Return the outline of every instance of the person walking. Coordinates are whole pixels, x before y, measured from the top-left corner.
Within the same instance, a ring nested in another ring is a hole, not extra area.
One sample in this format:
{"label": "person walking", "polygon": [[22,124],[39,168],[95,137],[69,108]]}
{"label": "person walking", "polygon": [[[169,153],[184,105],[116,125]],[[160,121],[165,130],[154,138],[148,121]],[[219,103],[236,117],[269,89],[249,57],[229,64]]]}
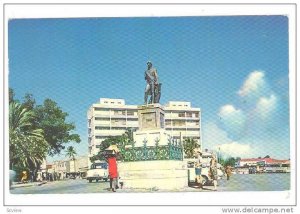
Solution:
{"label": "person walking", "polygon": [[227,176],[227,180],[230,180],[230,177],[232,174],[231,168],[228,164],[225,169],[226,174]]}
{"label": "person walking", "polygon": [[196,178],[195,180],[198,185],[198,188],[202,188],[202,179],[201,175],[202,163],[202,154],[200,150],[199,149],[195,149],[194,152],[197,159],[196,158],[195,165],[195,172]]}
{"label": "person walking", "polygon": [[110,183],[110,187],[113,192],[116,192],[117,186],[118,173],[117,164],[117,154],[119,151],[116,145],[111,145],[105,150],[108,152],[107,159],[109,171]]}
{"label": "person walking", "polygon": [[213,181],[214,189],[214,191],[217,191],[217,181],[218,177],[217,172],[217,162],[215,156],[213,156],[210,162],[210,174]]}
{"label": "person walking", "polygon": [[21,180],[22,183],[26,183],[28,178],[27,171],[23,170],[25,171],[22,171],[22,175]]}

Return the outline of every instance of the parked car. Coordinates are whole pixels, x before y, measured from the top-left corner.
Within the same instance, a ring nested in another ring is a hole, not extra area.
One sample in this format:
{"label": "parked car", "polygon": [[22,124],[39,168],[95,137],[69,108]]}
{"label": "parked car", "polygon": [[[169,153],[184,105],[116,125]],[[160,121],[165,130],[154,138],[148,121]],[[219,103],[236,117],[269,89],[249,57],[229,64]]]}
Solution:
{"label": "parked car", "polygon": [[100,179],[101,180],[107,181],[109,178],[108,168],[108,164],[105,162],[96,162],[92,164],[91,165],[91,166],[87,173],[86,179],[90,182],[92,182],[94,179],[97,183]]}

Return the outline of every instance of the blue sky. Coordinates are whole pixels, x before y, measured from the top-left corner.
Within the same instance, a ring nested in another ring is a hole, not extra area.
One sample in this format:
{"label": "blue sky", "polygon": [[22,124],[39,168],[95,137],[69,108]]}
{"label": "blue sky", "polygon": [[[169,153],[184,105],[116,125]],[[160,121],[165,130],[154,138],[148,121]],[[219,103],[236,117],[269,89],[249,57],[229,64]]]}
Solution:
{"label": "blue sky", "polygon": [[20,99],[28,92],[33,94],[39,105],[47,98],[55,100],[62,109],[70,114],[68,120],[76,123],[76,132],[80,134],[82,141],[79,145],[74,144],[79,154],[88,154],[86,112],[92,104],[98,102],[100,97],[117,98],[124,98],[127,104],[142,104],[145,84],[143,76],[147,61],[151,60],[158,71],[160,80],[163,84],[161,101],[162,105],[171,100],[180,100],[191,101],[193,106],[202,108],[203,148],[218,149],[225,155],[248,157],[255,157],[269,155],[275,158],[289,158],[290,147],[289,132],[288,51],[288,18],[283,16],[231,16],[226,17],[189,17],[103,18],[53,19],[15,19],[9,21],[9,39],[8,43],[9,59],[9,86],[15,90],[16,96]]}

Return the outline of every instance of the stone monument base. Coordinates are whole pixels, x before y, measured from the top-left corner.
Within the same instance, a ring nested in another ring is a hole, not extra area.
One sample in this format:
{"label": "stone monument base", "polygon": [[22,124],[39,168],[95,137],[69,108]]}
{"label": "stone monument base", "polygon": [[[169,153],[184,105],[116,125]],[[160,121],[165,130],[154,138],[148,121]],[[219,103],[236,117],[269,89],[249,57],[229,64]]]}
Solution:
{"label": "stone monument base", "polygon": [[147,142],[147,146],[155,146],[156,144],[157,139],[160,146],[161,145],[167,145],[170,138],[170,135],[163,129],[157,129],[155,130],[149,130],[139,131],[139,130],[133,133],[133,137],[135,144],[136,147],[141,147],[145,144],[144,143],[145,138]]}
{"label": "stone monument base", "polygon": [[123,189],[144,189],[167,190],[178,190],[188,187],[188,172],[184,166],[184,162],[180,160],[155,160],[151,161],[125,162],[118,163],[119,175],[124,184]]}

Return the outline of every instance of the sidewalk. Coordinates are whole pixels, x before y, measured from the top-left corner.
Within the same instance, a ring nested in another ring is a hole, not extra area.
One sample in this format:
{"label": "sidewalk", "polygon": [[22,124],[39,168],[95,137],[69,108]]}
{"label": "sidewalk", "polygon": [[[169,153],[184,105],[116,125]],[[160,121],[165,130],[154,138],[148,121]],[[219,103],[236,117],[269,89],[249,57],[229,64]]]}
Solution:
{"label": "sidewalk", "polygon": [[47,183],[47,181],[43,181],[41,182],[31,182],[25,183],[13,182],[13,183],[10,188],[12,189],[13,188],[27,187],[34,186],[40,186]]}

